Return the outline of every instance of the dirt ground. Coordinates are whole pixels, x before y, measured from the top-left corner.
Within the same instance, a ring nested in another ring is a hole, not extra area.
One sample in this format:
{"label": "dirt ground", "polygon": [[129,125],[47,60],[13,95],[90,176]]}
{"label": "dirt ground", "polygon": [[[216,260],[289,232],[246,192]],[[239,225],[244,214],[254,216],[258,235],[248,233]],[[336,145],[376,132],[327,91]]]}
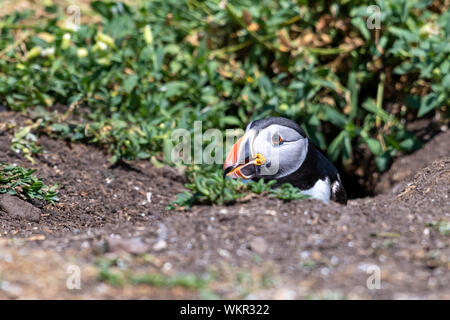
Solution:
{"label": "dirt ground", "polygon": [[[33,202],[43,213],[39,223],[29,222],[0,211],[0,299],[40,298],[47,299],[135,298],[140,299],[193,298],[302,299],[450,299],[450,131],[440,133],[431,139],[423,149],[397,159],[390,170],[381,177],[377,197],[350,200],[347,206],[311,200],[286,202],[264,197],[231,206],[195,206],[188,212],[166,211],[165,207],[183,187],[183,174],[172,168],[156,168],[145,160],[111,167],[107,155],[94,147],[41,137],[38,142],[46,152],[35,157],[36,161],[33,165],[10,149],[11,131],[0,133],[0,162],[35,168],[46,184],[60,183],[60,202],[54,206]],[[21,122],[21,116],[0,110],[0,122]],[[70,287],[74,266],[80,270],[81,289]],[[372,276],[380,271],[380,288],[369,288],[367,284],[374,284]]]}

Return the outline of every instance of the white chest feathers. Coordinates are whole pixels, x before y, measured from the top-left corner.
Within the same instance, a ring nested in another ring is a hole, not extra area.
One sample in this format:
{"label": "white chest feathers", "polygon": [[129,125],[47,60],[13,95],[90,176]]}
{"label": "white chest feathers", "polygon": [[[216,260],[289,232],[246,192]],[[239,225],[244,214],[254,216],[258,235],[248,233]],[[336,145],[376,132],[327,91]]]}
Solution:
{"label": "white chest feathers", "polygon": [[331,191],[330,181],[328,177],[324,180],[317,180],[313,187],[307,190],[302,190],[302,193],[311,196],[312,198],[319,199],[325,202],[329,202],[330,201]]}

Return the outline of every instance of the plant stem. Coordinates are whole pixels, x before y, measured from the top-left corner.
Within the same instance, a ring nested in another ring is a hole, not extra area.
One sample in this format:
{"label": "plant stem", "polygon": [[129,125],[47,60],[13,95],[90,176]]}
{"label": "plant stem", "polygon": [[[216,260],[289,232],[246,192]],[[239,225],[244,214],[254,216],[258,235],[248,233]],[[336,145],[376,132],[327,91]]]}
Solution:
{"label": "plant stem", "polygon": [[[384,91],[384,86],[385,74],[383,73],[380,74],[380,79],[377,90],[377,96],[376,103],[377,109],[382,110],[383,99]],[[376,120],[376,126],[379,127],[380,127],[381,123],[381,119],[380,116],[377,115]]]}
{"label": "plant stem", "polygon": [[261,37],[254,32],[250,30],[243,20],[234,12],[234,10],[231,5],[227,3],[226,8],[227,11],[230,15],[241,27],[245,29],[254,40],[265,47],[266,49],[270,50],[274,50],[274,48],[270,45],[265,42],[264,41]]}
{"label": "plant stem", "polygon": [[20,38],[10,45],[5,48],[4,50],[0,51],[0,59],[2,59],[4,55],[5,55],[10,51],[14,49],[25,41],[32,33],[29,31],[25,31],[21,36]]}

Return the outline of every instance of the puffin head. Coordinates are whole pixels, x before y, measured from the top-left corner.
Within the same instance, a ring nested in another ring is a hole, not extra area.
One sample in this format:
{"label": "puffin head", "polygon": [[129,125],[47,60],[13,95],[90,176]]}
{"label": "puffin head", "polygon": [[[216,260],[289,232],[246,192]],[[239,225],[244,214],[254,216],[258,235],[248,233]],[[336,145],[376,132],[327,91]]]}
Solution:
{"label": "puffin head", "polygon": [[279,117],[274,117],[253,121],[247,126],[245,134],[232,147],[227,156],[223,167],[224,171],[224,175],[237,179],[256,179],[263,178],[268,180],[281,178],[291,174],[298,170],[301,166],[307,155],[308,149],[308,140],[305,133],[298,124],[288,119]]}

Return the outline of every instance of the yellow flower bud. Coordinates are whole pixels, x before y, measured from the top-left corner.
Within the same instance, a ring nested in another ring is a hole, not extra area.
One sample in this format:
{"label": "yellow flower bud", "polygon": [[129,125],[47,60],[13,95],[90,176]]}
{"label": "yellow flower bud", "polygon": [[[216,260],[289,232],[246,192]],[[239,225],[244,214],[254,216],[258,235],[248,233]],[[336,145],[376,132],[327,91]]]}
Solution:
{"label": "yellow flower bud", "polygon": [[111,62],[109,57],[105,57],[97,59],[97,63],[101,65],[106,65],[104,66],[110,65]]}
{"label": "yellow flower bud", "polygon": [[146,25],[144,28],[144,39],[147,44],[150,45],[153,43],[153,36],[152,31],[150,25]]}
{"label": "yellow flower bud", "polygon": [[66,49],[70,46],[71,34],[69,33],[65,33],[63,36],[62,42],[61,43],[61,47],[64,51]]}
{"label": "yellow flower bud", "polygon": [[42,51],[42,48],[38,46],[34,47],[30,50],[28,52],[25,57],[26,62],[27,61],[35,58],[41,55]]}
{"label": "yellow flower bud", "polygon": [[77,54],[78,58],[82,59],[83,58],[87,57],[88,55],[88,50],[85,48],[78,48],[77,50]]}
{"label": "yellow flower bud", "polygon": [[52,43],[54,41],[55,37],[55,36],[49,33],[45,32],[42,32],[37,35],[40,39],[41,39],[48,43]]}
{"label": "yellow flower bud", "polygon": [[109,46],[113,47],[115,46],[113,38],[101,32],[99,32],[96,37],[96,39],[98,42],[102,42],[108,45]]}

